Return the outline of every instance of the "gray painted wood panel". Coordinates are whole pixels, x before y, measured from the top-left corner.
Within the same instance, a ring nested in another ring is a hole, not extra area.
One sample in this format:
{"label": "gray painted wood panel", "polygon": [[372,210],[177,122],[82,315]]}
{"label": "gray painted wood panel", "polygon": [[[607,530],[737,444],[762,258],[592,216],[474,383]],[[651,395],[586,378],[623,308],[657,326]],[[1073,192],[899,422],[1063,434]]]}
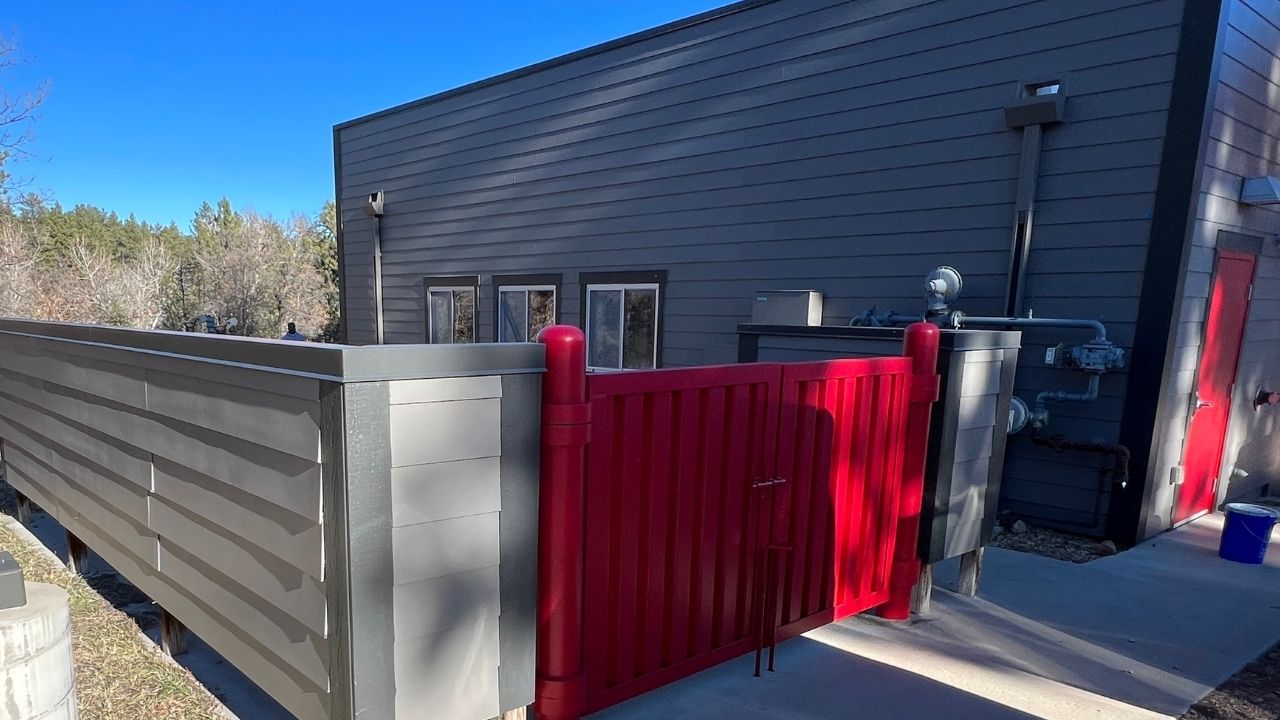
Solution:
{"label": "gray painted wood panel", "polygon": [[[434,348],[353,348],[231,340],[210,344],[206,338],[0,319],[0,429],[6,478],[301,719],[347,720],[366,715],[393,717],[397,672],[413,701],[429,695],[443,707],[485,708],[480,720],[532,701],[534,561],[525,554],[536,545],[538,412],[542,347],[534,345]],[[401,452],[393,454],[393,415],[398,417]],[[422,688],[413,682],[425,668],[434,680]],[[502,547],[504,531],[520,548]],[[397,656],[416,664],[398,670]],[[393,455],[407,462],[393,470]],[[405,635],[396,637],[397,616]]]}

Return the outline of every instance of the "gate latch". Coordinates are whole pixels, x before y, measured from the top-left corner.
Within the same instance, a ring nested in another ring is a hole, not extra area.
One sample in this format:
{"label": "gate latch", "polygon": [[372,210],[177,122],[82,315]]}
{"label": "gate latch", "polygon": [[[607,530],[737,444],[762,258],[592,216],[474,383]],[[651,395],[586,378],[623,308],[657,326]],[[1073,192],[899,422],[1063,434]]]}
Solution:
{"label": "gate latch", "polygon": [[758,479],[753,480],[752,485],[753,488],[762,488],[784,484],[787,482],[786,478],[780,477],[772,477],[774,478]]}

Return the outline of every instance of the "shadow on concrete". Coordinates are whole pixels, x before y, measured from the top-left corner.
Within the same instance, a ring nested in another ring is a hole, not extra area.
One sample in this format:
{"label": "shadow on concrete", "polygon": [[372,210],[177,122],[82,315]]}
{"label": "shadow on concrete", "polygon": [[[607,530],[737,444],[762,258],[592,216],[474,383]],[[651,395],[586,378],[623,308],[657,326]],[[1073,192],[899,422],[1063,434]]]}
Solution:
{"label": "shadow on concrete", "polygon": [[951,720],[1026,720],[1036,717],[925,677],[855,655],[804,636],[780,644],[778,651],[778,671],[754,679],[752,656],[745,656],[592,715],[592,720],[688,719],[727,718],[750,720],[857,718],[864,720],[903,718],[945,717]]}

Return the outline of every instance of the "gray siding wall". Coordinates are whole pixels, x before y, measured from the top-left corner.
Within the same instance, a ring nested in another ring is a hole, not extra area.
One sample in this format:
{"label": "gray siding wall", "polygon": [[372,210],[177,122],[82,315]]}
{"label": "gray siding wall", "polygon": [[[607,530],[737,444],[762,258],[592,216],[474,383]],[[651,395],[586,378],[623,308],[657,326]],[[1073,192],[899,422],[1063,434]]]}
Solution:
{"label": "gray siding wall", "polygon": [[429,707],[437,716],[485,719],[500,715],[498,694],[500,589],[499,556],[499,515],[501,508],[501,378],[495,377],[399,381],[391,383],[392,545],[394,565],[396,716],[411,719]]}
{"label": "gray siding wall", "polygon": [[1280,439],[1276,409],[1253,410],[1251,401],[1259,386],[1280,387],[1280,257],[1274,237],[1280,233],[1280,212],[1272,208],[1244,205],[1237,202],[1244,177],[1280,174],[1280,3],[1275,0],[1228,0],[1227,25],[1223,39],[1220,75],[1216,88],[1204,170],[1174,352],[1173,372],[1164,389],[1177,411],[1167,427],[1157,466],[1157,491],[1148,520],[1148,534],[1168,527],[1176,490],[1168,483],[1173,468],[1181,462],[1200,358],[1205,318],[1219,231],[1226,231],[1261,236],[1262,241],[1237,377],[1218,496],[1220,501],[1255,496],[1265,483],[1280,489]]}
{"label": "gray siding wall", "polygon": [[[562,320],[579,322],[579,271],[667,269],[662,363],[671,366],[733,362],[736,325],[749,319],[754,289],[809,288],[824,291],[826,323],[841,324],[868,307],[915,311],[922,276],[938,264],[954,265],[965,274],[964,311],[991,315],[1001,308],[1008,266],[1020,133],[1005,128],[1002,111],[1030,80],[1061,79],[1067,93],[1066,122],[1046,131],[1026,299],[1038,316],[1103,318],[1120,345],[1132,339],[1181,18],[1182,0],[1109,0],[1079,4],[1055,0],[814,0],[770,3],[342,126],[336,129],[349,339],[358,344],[373,341],[371,225],[361,209],[368,192],[386,191],[383,237],[387,341],[420,343],[424,337],[423,276],[480,275],[480,339],[492,338],[492,274],[563,272]],[[1049,453],[1014,440],[1007,469],[1006,503],[1021,514],[1096,529],[1096,458]],[[1056,407],[1053,431],[1084,438],[1116,438],[1126,376],[1107,375],[1097,404]],[[1035,366],[1046,346],[1082,336],[1027,332],[1019,395],[1084,385],[1083,377]]]}

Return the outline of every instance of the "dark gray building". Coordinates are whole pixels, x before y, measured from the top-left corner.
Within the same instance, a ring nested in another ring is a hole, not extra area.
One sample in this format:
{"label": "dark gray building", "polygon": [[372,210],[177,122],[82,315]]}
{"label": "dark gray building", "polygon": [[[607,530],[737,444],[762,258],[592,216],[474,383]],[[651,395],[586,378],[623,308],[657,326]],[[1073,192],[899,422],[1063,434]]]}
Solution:
{"label": "dark gray building", "polygon": [[[870,306],[918,312],[920,278],[936,265],[954,265],[967,279],[961,308],[971,314],[1101,319],[1129,357],[1126,370],[1104,374],[1097,402],[1055,405],[1046,434],[1126,446],[1131,453],[1125,484],[1100,469],[1099,454],[1037,446],[1024,432],[1009,443],[1001,507],[1035,521],[1130,541],[1153,534],[1228,499],[1255,495],[1280,476],[1275,410],[1252,408],[1258,386],[1280,386],[1280,216],[1269,205],[1269,180],[1243,182],[1280,172],[1280,3],[1276,0],[751,0],[338,125],[334,131],[345,329],[351,343],[525,339],[551,319],[585,326],[595,368],[631,368],[726,363],[737,360],[737,326],[751,318],[753,293],[762,288],[812,288],[825,294],[822,322],[842,326]],[[1082,390],[1084,376],[1044,366],[1044,351],[1059,342],[1086,342],[1084,334],[1028,330],[1016,390],[1029,401],[1041,390]]]}

